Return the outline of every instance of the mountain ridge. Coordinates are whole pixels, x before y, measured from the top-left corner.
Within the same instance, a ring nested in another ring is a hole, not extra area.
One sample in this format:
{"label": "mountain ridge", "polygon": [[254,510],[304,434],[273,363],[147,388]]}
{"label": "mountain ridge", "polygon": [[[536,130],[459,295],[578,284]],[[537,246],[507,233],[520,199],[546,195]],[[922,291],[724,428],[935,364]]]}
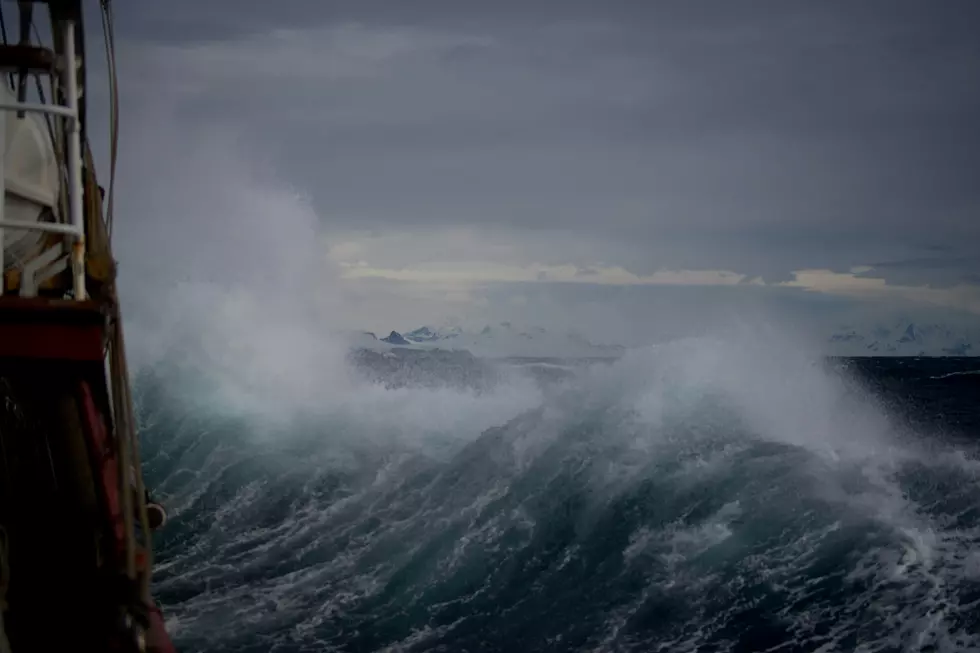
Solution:
{"label": "mountain ridge", "polygon": [[[420,349],[463,350],[478,356],[490,358],[531,357],[587,358],[594,357],[617,357],[627,350],[625,346],[596,344],[573,330],[565,332],[549,331],[541,327],[517,327],[508,321],[487,325],[476,331],[468,331],[456,326],[438,327],[426,325],[405,331],[392,330],[387,337],[378,338],[374,333],[364,331],[357,333],[354,346],[374,348],[379,346]],[[945,323],[900,319],[885,323],[872,323],[863,327],[847,324],[840,325],[835,329],[822,329],[816,333],[818,346],[823,346],[827,355],[849,357],[888,356],[980,356],[980,326],[964,325],[955,326]]]}
{"label": "mountain ridge", "polygon": [[980,355],[980,348],[975,343],[980,342],[980,328],[956,327],[941,323],[924,323],[907,320],[897,320],[889,326],[880,324],[864,329],[844,324],[826,340],[834,350],[834,355],[861,356],[969,356]]}
{"label": "mountain ridge", "polygon": [[468,332],[456,326],[439,328],[427,325],[408,331],[393,331],[380,341],[390,345],[423,349],[437,349],[464,350],[481,357],[496,358],[530,356],[545,356],[577,358],[621,355],[625,348],[618,345],[597,345],[575,332],[560,333],[552,332],[540,327],[519,328],[509,322],[504,321],[496,324],[488,324],[478,332]]}

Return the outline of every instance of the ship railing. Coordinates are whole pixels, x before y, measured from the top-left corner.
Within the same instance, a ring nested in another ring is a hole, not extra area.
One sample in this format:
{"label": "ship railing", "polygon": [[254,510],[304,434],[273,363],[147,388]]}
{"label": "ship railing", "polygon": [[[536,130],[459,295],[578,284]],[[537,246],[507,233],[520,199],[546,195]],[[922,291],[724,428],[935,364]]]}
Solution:
{"label": "ship railing", "polygon": [[[64,21],[62,25],[64,48],[59,64],[48,70],[60,80],[66,100],[65,106],[57,103],[53,97],[51,102],[0,101],[0,110],[46,114],[64,120],[67,137],[67,171],[68,215],[59,222],[5,220],[4,211],[6,192],[5,164],[6,142],[6,119],[0,127],[0,273],[4,270],[4,233],[6,229],[31,230],[70,237],[73,299],[81,301],[86,299],[85,270],[86,245],[83,200],[81,137],[78,78],[79,63],[75,43],[75,25],[73,21]],[[38,283],[66,269],[70,258],[58,247],[53,247],[26,263],[21,271],[21,296],[34,296]],[[7,51],[16,54],[0,62],[0,68],[17,71],[32,68],[39,70],[43,66],[30,66],[31,60],[42,60],[51,52],[40,47],[4,46]],[[0,296],[5,292],[6,283],[0,283]]]}

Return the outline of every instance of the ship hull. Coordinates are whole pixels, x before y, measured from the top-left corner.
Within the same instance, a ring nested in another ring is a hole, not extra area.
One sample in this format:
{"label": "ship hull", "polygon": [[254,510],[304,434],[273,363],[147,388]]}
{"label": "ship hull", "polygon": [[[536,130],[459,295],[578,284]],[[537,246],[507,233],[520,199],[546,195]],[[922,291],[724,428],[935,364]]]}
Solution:
{"label": "ship hull", "polygon": [[[126,525],[120,491],[118,452],[112,429],[112,412],[105,367],[106,317],[94,303],[12,299],[0,299],[0,513],[1,541],[0,590],[5,608],[4,627],[11,651],[74,649],[86,644],[89,650],[139,650],[135,640],[143,637],[147,651],[173,652],[159,609],[141,600],[135,582],[120,572],[125,567]],[[147,565],[146,556],[139,553],[136,564]]]}

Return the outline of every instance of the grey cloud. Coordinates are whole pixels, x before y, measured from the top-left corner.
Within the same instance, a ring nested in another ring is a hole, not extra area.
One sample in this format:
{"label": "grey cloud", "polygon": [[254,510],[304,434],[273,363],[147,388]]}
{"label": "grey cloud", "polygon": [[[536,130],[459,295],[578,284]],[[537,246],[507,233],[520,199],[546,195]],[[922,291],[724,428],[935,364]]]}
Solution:
{"label": "grey cloud", "polygon": [[976,284],[980,274],[980,256],[960,256],[952,253],[946,256],[927,256],[903,259],[882,261],[870,264],[871,270],[865,274],[869,276],[882,277],[897,285],[905,285],[928,284],[934,287],[948,287],[963,284]]}
{"label": "grey cloud", "polygon": [[[742,2],[738,3],[546,2],[194,2],[184,0],[165,5],[143,1],[118,10],[120,34],[130,45],[128,76],[136,77],[147,67],[175,82],[204,78],[203,87],[174,101],[178,118],[197,124],[238,124],[255,150],[274,162],[278,174],[309,194],[328,230],[413,230],[463,224],[501,226],[539,243],[557,229],[583,245],[554,251],[578,264],[622,264],[642,274],[664,267],[713,267],[783,281],[795,268],[820,267],[842,270],[883,260],[916,260],[930,247],[954,247],[962,260],[980,240],[980,86],[980,43],[974,35],[980,9],[973,2]],[[190,46],[247,48],[275,28],[315,35],[293,58],[276,59],[279,74],[208,77],[206,59],[182,61],[172,55]],[[413,40],[419,46],[354,74],[331,72],[337,49],[330,36],[346,29]],[[922,266],[881,266],[884,274],[896,279],[940,277]],[[972,272],[966,262],[941,277],[945,284]],[[147,61],[146,44],[163,47]]]}
{"label": "grey cloud", "polygon": [[975,268],[980,268],[980,256],[968,257],[924,257],[911,259],[887,261],[872,264],[873,268],[882,270],[895,269],[913,269],[938,270],[964,267]]}

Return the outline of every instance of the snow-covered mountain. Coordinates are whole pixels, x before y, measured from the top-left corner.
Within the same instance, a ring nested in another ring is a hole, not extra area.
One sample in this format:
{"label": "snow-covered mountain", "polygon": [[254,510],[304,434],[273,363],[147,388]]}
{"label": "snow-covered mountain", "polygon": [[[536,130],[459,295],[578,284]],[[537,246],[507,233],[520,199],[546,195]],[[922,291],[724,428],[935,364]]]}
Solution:
{"label": "snow-covered mountain", "polygon": [[877,325],[867,328],[843,326],[828,339],[831,354],[843,356],[961,356],[980,355],[980,327],[958,326],[935,323],[921,323],[906,321],[900,321],[890,325]]}
{"label": "snow-covered mountain", "polygon": [[404,346],[413,344],[409,341],[399,333],[393,330],[387,337],[381,339],[382,341],[392,345]]}
{"label": "snow-covered mountain", "polygon": [[519,328],[508,322],[488,325],[478,332],[466,332],[458,327],[440,328],[425,326],[404,333],[395,331],[380,341],[391,345],[424,349],[465,350],[479,357],[494,358],[519,357],[550,357],[573,358],[609,357],[621,355],[623,348],[616,346],[595,345],[583,337],[572,332],[566,333],[551,332],[539,327]]}
{"label": "snow-covered mountain", "polygon": [[[425,326],[404,332],[393,331],[381,339],[370,333],[355,334],[348,339],[351,347],[378,350],[390,349],[394,347],[424,350],[461,350],[482,358],[615,358],[624,352],[624,347],[595,344],[572,332],[562,333],[537,327],[521,328],[506,321],[473,332],[454,327],[440,328]],[[897,319],[886,322],[870,322],[863,325],[844,325],[831,330],[818,329],[817,335],[826,341],[826,353],[833,356],[980,356],[980,322],[932,322]]]}
{"label": "snow-covered mountain", "polygon": [[404,334],[405,339],[414,343],[423,343],[449,340],[460,336],[463,332],[460,327],[435,328],[430,326],[424,326]]}

